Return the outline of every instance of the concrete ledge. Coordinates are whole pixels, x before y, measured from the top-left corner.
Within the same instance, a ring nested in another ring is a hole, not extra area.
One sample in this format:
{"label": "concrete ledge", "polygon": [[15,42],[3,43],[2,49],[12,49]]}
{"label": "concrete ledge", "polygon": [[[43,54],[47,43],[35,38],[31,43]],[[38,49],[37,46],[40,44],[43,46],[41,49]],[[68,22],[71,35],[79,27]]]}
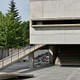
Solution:
{"label": "concrete ledge", "polygon": [[42,20],[40,21],[44,20],[48,20],[46,21],[53,20],[80,20],[80,17],[58,17],[54,18],[31,18],[31,20],[36,21],[36,20],[38,21]]}
{"label": "concrete ledge", "polygon": [[0,80],[8,79],[17,78],[30,78],[35,77],[31,74],[19,73],[7,73],[4,72],[0,73]]}
{"label": "concrete ledge", "polygon": [[52,25],[32,25],[33,28],[48,28],[61,27],[80,27],[80,24],[54,24]]}

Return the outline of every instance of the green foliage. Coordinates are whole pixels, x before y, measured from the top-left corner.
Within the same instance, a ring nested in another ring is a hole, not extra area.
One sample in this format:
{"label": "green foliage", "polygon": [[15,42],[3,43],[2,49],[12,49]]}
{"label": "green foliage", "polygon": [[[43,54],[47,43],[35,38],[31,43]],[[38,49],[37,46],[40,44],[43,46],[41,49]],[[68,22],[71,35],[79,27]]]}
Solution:
{"label": "green foliage", "polygon": [[20,18],[22,17],[19,16],[19,12],[16,8],[16,2],[15,4],[14,0],[11,0],[10,5],[8,12],[8,14],[11,14],[12,13],[14,17],[13,18],[13,19],[17,19],[19,23],[21,22]]}
{"label": "green foliage", "polygon": [[[29,21],[24,22],[20,23],[19,24],[17,19],[14,20],[13,17],[14,19],[14,15],[12,14],[7,14],[4,16],[0,11],[0,46],[2,46],[8,48],[14,46],[18,46],[22,44],[19,42],[23,42],[27,44],[29,43]],[[21,44],[18,44],[19,43]]]}
{"label": "green foliage", "polygon": [[[23,45],[24,44],[28,44],[29,42],[29,21],[20,22],[20,20],[17,12],[19,11],[17,9],[16,11],[14,0],[11,1],[11,5],[10,9],[6,15],[3,15],[0,11],[0,49],[2,47],[3,48],[18,47]],[[22,42],[24,43],[21,43]]]}
{"label": "green foliage", "polygon": [[0,46],[5,46],[6,44],[6,27],[4,25],[5,20],[5,16],[0,12]]}
{"label": "green foliage", "polygon": [[23,35],[22,33],[23,37],[23,40],[27,43],[29,44],[29,21],[23,21],[25,22],[21,23],[22,29],[23,27],[22,31]]}
{"label": "green foliage", "polygon": [[6,32],[7,40],[7,45],[6,43],[7,47],[9,47],[18,43],[22,41],[22,30],[20,24],[19,24],[17,19],[14,20],[13,17],[15,16],[12,14],[7,14],[5,18],[6,20],[5,25],[6,23],[6,30],[7,28]]}

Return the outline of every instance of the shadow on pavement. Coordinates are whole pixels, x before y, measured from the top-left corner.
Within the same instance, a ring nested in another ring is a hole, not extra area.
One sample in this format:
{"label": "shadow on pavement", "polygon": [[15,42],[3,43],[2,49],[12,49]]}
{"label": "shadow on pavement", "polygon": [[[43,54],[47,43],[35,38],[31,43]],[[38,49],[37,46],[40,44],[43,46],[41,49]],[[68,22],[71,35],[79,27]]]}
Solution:
{"label": "shadow on pavement", "polygon": [[47,64],[43,65],[39,67],[27,70],[21,73],[26,73],[38,70],[46,68],[53,66],[55,65],[52,64]]}
{"label": "shadow on pavement", "polygon": [[32,78],[34,77],[26,77],[28,78],[24,77],[17,77],[19,78],[15,78],[5,79],[3,80],[20,80]]}

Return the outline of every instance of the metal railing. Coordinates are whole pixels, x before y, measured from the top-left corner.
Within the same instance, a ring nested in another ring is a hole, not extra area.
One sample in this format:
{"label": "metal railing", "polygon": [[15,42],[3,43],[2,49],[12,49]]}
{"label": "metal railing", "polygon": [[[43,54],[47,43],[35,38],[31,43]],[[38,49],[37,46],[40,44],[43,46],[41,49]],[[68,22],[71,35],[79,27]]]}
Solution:
{"label": "metal railing", "polygon": [[18,49],[13,48],[9,49],[9,56],[6,57],[0,60],[0,69],[1,69],[19,60],[23,58],[28,55],[28,54],[33,52],[41,47],[46,46],[44,45],[32,45],[34,46],[30,45],[25,45],[27,46],[23,46],[20,48],[16,48]]}

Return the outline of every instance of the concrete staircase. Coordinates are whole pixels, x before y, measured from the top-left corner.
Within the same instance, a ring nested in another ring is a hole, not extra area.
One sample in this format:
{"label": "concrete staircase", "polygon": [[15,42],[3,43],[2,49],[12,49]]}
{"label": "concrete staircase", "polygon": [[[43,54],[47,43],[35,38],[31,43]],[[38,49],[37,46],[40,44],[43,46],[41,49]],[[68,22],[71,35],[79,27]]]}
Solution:
{"label": "concrete staircase", "polygon": [[13,55],[11,55],[1,60],[0,61],[0,69],[2,69],[6,67],[19,60],[23,58],[29,54],[35,51],[44,46],[46,45],[36,45],[34,46],[33,46],[29,48],[22,50],[21,50],[17,53],[16,53]]}

